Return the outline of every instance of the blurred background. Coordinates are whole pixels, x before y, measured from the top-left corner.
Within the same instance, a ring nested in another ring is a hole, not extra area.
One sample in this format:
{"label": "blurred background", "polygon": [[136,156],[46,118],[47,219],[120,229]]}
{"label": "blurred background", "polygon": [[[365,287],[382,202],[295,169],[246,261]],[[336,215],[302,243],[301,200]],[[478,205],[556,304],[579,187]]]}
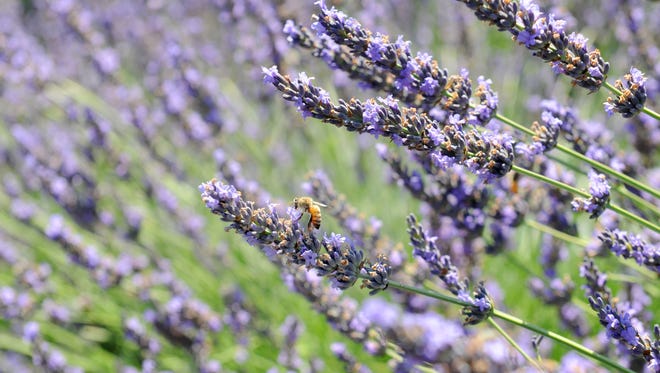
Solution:
{"label": "blurred background", "polygon": [[[261,66],[277,65],[284,75],[305,71],[318,85],[329,90],[334,100],[383,95],[362,90],[340,72],[334,72],[307,51],[290,47],[281,31],[287,18],[308,26],[317,7],[310,1],[230,1],[216,0],[158,1],[3,0],[0,4],[0,285],[0,371],[76,371],[160,371],[251,372],[387,370],[396,354],[373,356],[360,344],[341,334],[302,296],[290,291],[275,265],[210,214],[200,200],[197,185],[214,177],[230,182],[259,204],[276,203],[287,207],[295,196],[305,195],[310,175],[324,175],[353,207],[360,224],[372,224],[411,261],[405,216],[420,212],[420,203],[402,190],[374,148],[382,139],[348,133],[310,118],[305,120],[271,87],[262,82]],[[411,40],[413,53],[425,50],[453,75],[463,68],[493,80],[493,89],[500,94],[500,112],[528,125],[539,116],[539,101],[552,98],[578,109],[581,116],[617,129],[631,124],[619,117],[606,118],[602,110],[605,93],[585,94],[502,34],[477,20],[463,4],[446,0],[333,2],[369,29]],[[610,76],[621,77],[633,64],[653,78],[658,75],[659,8],[655,3],[583,1],[572,4],[544,1],[542,6],[568,21],[567,29],[583,32],[611,63]],[[514,254],[479,258],[479,275],[511,310],[516,316],[561,332],[555,310],[547,308],[525,288],[530,271],[540,272],[536,260],[543,235],[521,228],[507,251]],[[356,288],[342,294],[351,310],[358,311],[375,298],[392,300],[387,292],[372,297]],[[509,351],[506,342],[481,325],[469,333],[483,336],[481,350]],[[459,308],[443,306],[436,309],[462,331]],[[569,255],[562,268],[576,280],[581,255]],[[321,232],[342,232],[341,223],[325,213]],[[545,355],[560,360],[568,351],[546,344]],[[590,239],[593,222],[586,222],[583,237]],[[658,163],[656,152],[648,155],[651,170]],[[612,138],[626,149],[631,138]],[[648,92],[658,91],[652,78]],[[576,244],[564,249],[579,252]],[[598,325],[594,316],[587,323]]]}

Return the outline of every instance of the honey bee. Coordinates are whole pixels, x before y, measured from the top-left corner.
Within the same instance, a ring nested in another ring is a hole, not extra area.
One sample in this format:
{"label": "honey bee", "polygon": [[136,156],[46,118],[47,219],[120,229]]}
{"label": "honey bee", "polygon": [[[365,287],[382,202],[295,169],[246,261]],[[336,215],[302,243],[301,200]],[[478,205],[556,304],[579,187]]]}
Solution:
{"label": "honey bee", "polygon": [[310,197],[296,197],[293,201],[294,208],[305,213],[305,212],[310,214],[310,217],[308,225],[308,230],[311,230],[312,225],[315,229],[319,229],[321,224],[322,218],[321,211],[320,207],[328,207],[321,203],[315,201]]}

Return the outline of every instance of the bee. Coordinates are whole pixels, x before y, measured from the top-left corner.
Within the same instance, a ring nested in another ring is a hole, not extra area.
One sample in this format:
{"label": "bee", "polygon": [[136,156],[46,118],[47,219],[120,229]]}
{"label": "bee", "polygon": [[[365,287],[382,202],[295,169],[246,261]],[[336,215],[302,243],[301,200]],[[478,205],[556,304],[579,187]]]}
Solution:
{"label": "bee", "polygon": [[312,225],[315,229],[319,229],[322,221],[321,211],[320,207],[328,207],[321,203],[315,201],[310,197],[296,197],[293,201],[294,208],[305,213],[309,213],[310,217],[308,225],[308,230],[311,230]]}

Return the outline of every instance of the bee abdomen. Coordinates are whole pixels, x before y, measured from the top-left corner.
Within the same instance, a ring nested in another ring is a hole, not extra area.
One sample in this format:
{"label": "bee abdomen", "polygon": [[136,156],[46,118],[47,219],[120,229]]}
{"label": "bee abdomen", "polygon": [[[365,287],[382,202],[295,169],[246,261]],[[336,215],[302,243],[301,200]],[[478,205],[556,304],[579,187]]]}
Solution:
{"label": "bee abdomen", "polygon": [[311,222],[312,225],[317,229],[319,229],[322,221],[321,216],[315,216],[317,217],[312,217]]}

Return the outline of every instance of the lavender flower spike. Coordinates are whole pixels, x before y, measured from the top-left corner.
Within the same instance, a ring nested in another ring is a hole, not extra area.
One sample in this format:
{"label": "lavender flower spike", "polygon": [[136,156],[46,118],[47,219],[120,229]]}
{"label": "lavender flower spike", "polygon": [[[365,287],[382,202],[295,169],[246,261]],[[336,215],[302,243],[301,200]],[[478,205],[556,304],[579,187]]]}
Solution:
{"label": "lavender flower spike", "polygon": [[638,114],[644,107],[647,96],[646,89],[644,85],[647,79],[641,71],[631,66],[630,73],[624,75],[625,84],[620,80],[616,80],[615,87],[621,91],[621,95],[616,98],[609,97],[604,104],[605,110],[609,117],[615,112],[620,113],[625,118],[629,118]]}
{"label": "lavender flower spike", "polygon": [[493,302],[482,283],[478,284],[473,292],[474,297],[470,296],[469,287],[469,281],[465,279],[461,281],[458,274],[458,270],[452,263],[451,258],[447,255],[443,255],[435,244],[436,237],[428,237],[421,225],[417,223],[416,218],[412,214],[407,218],[408,230],[413,248],[413,254],[421,258],[428,263],[431,268],[431,273],[438,276],[442,280],[449,291],[463,301],[471,305],[463,308],[462,313],[465,317],[465,324],[472,325],[479,323],[485,320],[490,316],[494,309]]}
{"label": "lavender flower spike", "polygon": [[555,18],[553,14],[544,15],[537,4],[530,0],[521,1],[517,3],[512,1],[458,0],[473,10],[478,19],[497,26],[499,31],[509,31],[518,42],[533,51],[533,55],[551,63],[553,70],[557,73],[565,74],[573,79],[572,83],[593,92],[598,90],[605,81],[609,70],[609,64],[603,60],[598,49],[588,49],[587,40],[583,35],[576,33],[566,34],[564,27],[566,22]]}
{"label": "lavender flower spike", "polygon": [[363,252],[355,247],[349,240],[341,235],[333,233],[319,241],[312,233],[303,231],[297,223],[296,215],[300,213],[291,207],[288,212],[288,218],[280,217],[272,205],[265,208],[255,208],[254,202],[243,200],[242,195],[231,185],[213,179],[199,186],[202,198],[211,212],[220,216],[221,220],[231,223],[228,229],[232,229],[243,235],[248,243],[260,247],[266,252],[275,252],[284,262],[304,266],[308,269],[315,269],[318,275],[329,277],[334,287],[342,290],[353,286],[359,277],[364,267],[370,268],[367,272],[368,278],[363,285],[375,291],[384,290],[387,286],[390,265],[385,257],[379,257],[378,262],[372,265],[365,260]]}
{"label": "lavender flower spike", "polygon": [[295,102],[303,117],[310,116],[350,131],[388,137],[396,144],[415,150],[423,152],[435,162],[446,165],[461,164],[484,180],[502,177],[511,170],[514,156],[513,142],[511,137],[505,134],[497,134],[487,131],[481,132],[474,130],[464,131],[465,120],[457,114],[449,117],[445,123],[440,123],[414,108],[401,107],[393,97],[370,99],[365,102],[352,98],[348,102],[341,100],[339,105],[333,105],[326,91],[311,84],[311,80],[305,74],[294,80],[279,73],[276,66],[269,68],[262,68],[265,82],[272,84],[283,93],[284,100]]}
{"label": "lavender flower spike", "polygon": [[590,213],[590,218],[593,219],[597,218],[606,210],[610,197],[610,187],[606,179],[605,175],[596,173],[592,169],[589,173],[589,179],[590,181],[589,186],[591,197],[587,199],[577,197],[571,203],[574,211],[584,211]]}
{"label": "lavender flower spike", "polygon": [[[367,61],[393,76],[394,80],[392,94],[410,104],[421,100],[418,106],[425,107],[430,107],[440,102],[447,109],[453,114],[465,115],[469,105],[468,99],[472,93],[468,78],[455,77],[453,82],[448,82],[447,71],[439,68],[437,61],[433,60],[431,56],[425,53],[419,53],[413,58],[410,48],[410,42],[399,36],[395,42],[390,42],[389,36],[373,32],[363,27],[360,22],[333,7],[328,9],[323,2],[317,2],[320,6],[320,12],[314,16],[315,21],[311,27],[321,39],[328,38],[337,44],[347,47],[355,59]],[[445,97],[445,89],[450,89],[453,99],[443,103]],[[459,91],[451,88],[462,87]],[[367,79],[367,83],[373,79]]]}
{"label": "lavender flower spike", "polygon": [[660,273],[660,250],[657,246],[647,243],[638,236],[616,229],[612,230],[606,229],[597,237],[602,241],[603,245],[612,251],[615,255],[627,258],[634,258],[637,263],[646,267],[657,273]]}
{"label": "lavender flower spike", "polygon": [[633,318],[629,313],[624,311],[620,312],[610,304],[599,297],[595,299],[589,296],[589,302],[592,309],[598,313],[600,324],[606,328],[607,336],[611,339],[619,341],[633,355],[644,359],[651,371],[660,372],[660,326],[656,324],[654,327],[654,341],[647,336],[642,336],[632,323]]}

